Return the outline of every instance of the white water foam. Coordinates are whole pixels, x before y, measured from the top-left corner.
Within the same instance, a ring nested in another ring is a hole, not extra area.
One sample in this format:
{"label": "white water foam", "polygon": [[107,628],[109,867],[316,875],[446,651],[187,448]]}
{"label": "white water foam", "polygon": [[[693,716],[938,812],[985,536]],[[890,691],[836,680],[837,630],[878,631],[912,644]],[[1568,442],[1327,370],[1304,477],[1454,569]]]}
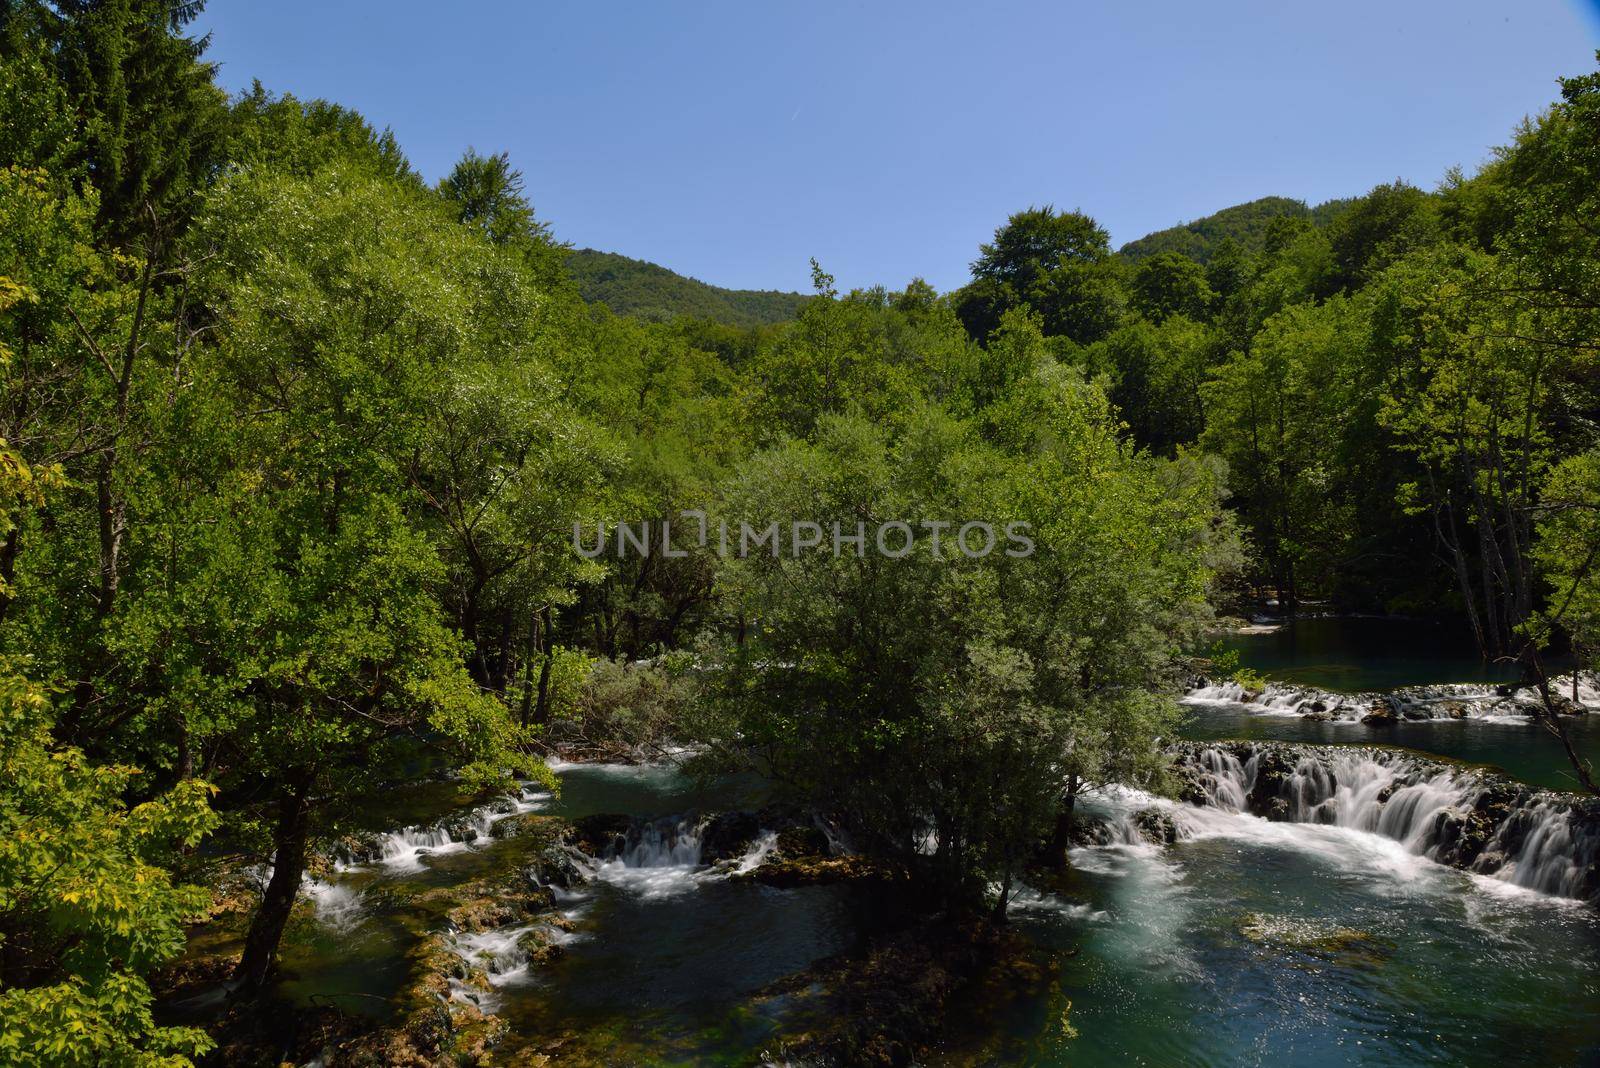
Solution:
{"label": "white water foam", "polygon": [[[1359,723],[1378,706],[1384,706],[1399,718],[1408,720],[1465,721],[1525,725],[1536,722],[1530,713],[1542,700],[1531,688],[1509,689],[1474,682],[1405,687],[1386,693],[1369,692],[1346,694],[1292,683],[1270,682],[1261,692],[1249,692],[1235,681],[1208,682],[1185,693],[1181,701],[1192,706],[1239,707],[1257,715],[1294,717],[1313,716],[1332,723]],[[1579,676],[1576,705],[1585,712],[1600,712],[1600,676],[1586,671]],[[1550,693],[1559,702],[1571,702],[1574,693],[1571,674],[1550,679]]]}
{"label": "white water foam", "polygon": [[[1472,771],[1425,767],[1404,754],[1367,750],[1303,755],[1275,795],[1288,806],[1287,822],[1268,821],[1244,812],[1246,799],[1256,787],[1259,753],[1241,762],[1235,754],[1216,746],[1199,752],[1200,781],[1208,806],[1178,805],[1171,809],[1181,835],[1188,837],[1222,833],[1326,850],[1336,842],[1320,829],[1328,827],[1362,834],[1363,840],[1348,839],[1355,859],[1406,878],[1412,869],[1411,857],[1435,861],[1448,844],[1441,836],[1452,820],[1472,812],[1486,784]],[[1600,831],[1578,822],[1572,804],[1547,795],[1534,795],[1535,799],[1502,819],[1473,869],[1502,883],[1559,897],[1578,897],[1600,854]]]}
{"label": "white water foam", "polygon": [[339,870],[349,870],[373,863],[398,870],[411,871],[421,870],[427,857],[461,852],[490,840],[496,824],[510,817],[541,809],[551,800],[551,793],[537,786],[525,786],[518,794],[498,799],[464,813],[427,824],[412,825],[386,834],[379,840],[376,857],[371,860],[349,861],[339,864]]}
{"label": "white water foam", "polygon": [[689,817],[674,817],[646,823],[631,830],[623,847],[616,855],[597,860],[591,872],[592,878],[625,889],[646,899],[673,896],[691,889],[704,877],[715,874],[701,866],[703,820]]}
{"label": "white water foam", "polygon": [[348,931],[359,923],[364,914],[361,892],[350,885],[308,877],[302,881],[300,892],[311,900],[318,921],[336,931]]}

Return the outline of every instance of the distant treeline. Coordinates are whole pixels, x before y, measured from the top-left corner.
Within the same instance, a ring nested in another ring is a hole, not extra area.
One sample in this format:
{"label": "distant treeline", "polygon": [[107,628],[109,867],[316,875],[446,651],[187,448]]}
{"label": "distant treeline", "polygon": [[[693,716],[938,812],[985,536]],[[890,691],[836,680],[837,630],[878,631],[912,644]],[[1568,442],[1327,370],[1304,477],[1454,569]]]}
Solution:
{"label": "distant treeline", "polygon": [[1213,252],[1226,240],[1252,253],[1260,253],[1265,246],[1271,224],[1277,219],[1305,219],[1319,227],[1327,226],[1354,203],[1353,199],[1335,199],[1310,208],[1301,200],[1271,196],[1226,208],[1195,221],[1161,230],[1124,244],[1118,255],[1136,262],[1163,253],[1180,253],[1204,265],[1210,261]]}
{"label": "distant treeline", "polygon": [[634,315],[646,321],[665,322],[679,316],[704,319],[736,327],[758,327],[795,318],[807,297],[794,292],[725,289],[686,277],[658,265],[612,253],[583,249],[570,252],[565,263],[584,301],[602,303],[618,314]]}

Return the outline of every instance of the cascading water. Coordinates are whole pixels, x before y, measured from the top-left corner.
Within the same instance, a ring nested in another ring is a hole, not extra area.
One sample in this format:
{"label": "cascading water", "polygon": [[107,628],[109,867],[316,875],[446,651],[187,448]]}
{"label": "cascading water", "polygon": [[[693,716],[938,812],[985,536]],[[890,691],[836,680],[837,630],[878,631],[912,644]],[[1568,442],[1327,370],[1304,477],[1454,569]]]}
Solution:
{"label": "cascading water", "polygon": [[591,875],[597,880],[629,889],[647,898],[670,896],[688,890],[706,873],[702,869],[702,836],[706,821],[694,816],[679,816],[647,821],[638,821],[627,832],[622,843],[599,859]]}
{"label": "cascading water", "polygon": [[492,986],[500,986],[511,982],[526,969],[530,955],[521,945],[521,940],[536,930],[533,924],[511,927],[497,928],[481,932],[457,934],[454,939],[455,950],[471,966],[482,970]]}
{"label": "cascading water", "polygon": [[1256,770],[1254,757],[1250,758],[1248,767],[1233,754],[1218,748],[1209,748],[1201,752],[1199,760],[1201,766],[1198,781],[1210,802],[1218,807],[1233,810],[1243,810],[1247,804],[1247,796],[1254,782]]}
{"label": "cascading water", "polygon": [[777,833],[772,831],[764,831],[752,844],[749,850],[735,861],[730,870],[731,874],[741,875],[751,873],[764,862],[775,848],[777,843]]}
{"label": "cascading water", "polygon": [[363,916],[362,897],[360,891],[348,885],[315,878],[305,878],[299,891],[311,900],[318,920],[336,931],[345,931],[355,926]]}
{"label": "cascading water", "polygon": [[473,932],[458,932],[450,938],[450,946],[472,972],[481,973],[481,978],[464,981],[458,978],[451,979],[451,998],[468,1001],[489,1012],[497,1006],[501,989],[529,980],[533,955],[528,946],[564,945],[577,939],[572,933],[546,924],[523,924]]}
{"label": "cascading water", "polygon": [[1541,801],[1515,812],[1499,827],[1489,849],[1508,858],[1494,877],[1518,886],[1557,896],[1596,899],[1596,870],[1600,865],[1600,822],[1593,815],[1585,822],[1569,807],[1549,801]]}
{"label": "cascading water", "polygon": [[464,849],[488,831],[479,820],[469,820],[464,827],[454,823],[412,826],[391,832],[382,839],[376,859],[378,863],[405,868],[420,868],[424,856],[449,853]]}
{"label": "cascading water", "polygon": [[1400,843],[1408,852],[1541,893],[1592,900],[1600,897],[1600,803],[1519,786],[1495,776],[1381,749],[1236,743],[1228,746],[1189,743],[1179,747],[1179,766],[1191,781],[1184,800],[1231,813],[1250,813],[1280,822],[1328,825],[1369,833]]}
{"label": "cascading water", "polygon": [[549,792],[528,785],[517,793],[433,823],[408,826],[381,835],[371,850],[347,857],[339,864],[339,870],[347,870],[371,863],[407,870],[421,869],[425,857],[459,852],[491,837],[496,824],[510,817],[540,809],[551,799]]}
{"label": "cascading water", "polygon": [[[1460,719],[1499,723],[1525,724],[1532,721],[1532,713],[1543,704],[1534,689],[1466,683],[1403,687],[1389,692],[1338,693],[1294,683],[1272,682],[1259,691],[1250,691],[1238,682],[1202,680],[1183,697],[1183,703],[1196,706],[1242,706],[1259,715],[1308,717],[1330,722],[1359,723],[1372,717],[1411,720]],[[1566,712],[1600,711],[1600,675],[1582,673],[1575,689],[1571,675],[1550,679],[1550,690],[1559,710]]]}
{"label": "cascading water", "polygon": [[691,817],[671,817],[639,824],[630,830],[625,844],[616,857],[626,868],[651,868],[699,865],[701,858],[701,837],[704,821]]}

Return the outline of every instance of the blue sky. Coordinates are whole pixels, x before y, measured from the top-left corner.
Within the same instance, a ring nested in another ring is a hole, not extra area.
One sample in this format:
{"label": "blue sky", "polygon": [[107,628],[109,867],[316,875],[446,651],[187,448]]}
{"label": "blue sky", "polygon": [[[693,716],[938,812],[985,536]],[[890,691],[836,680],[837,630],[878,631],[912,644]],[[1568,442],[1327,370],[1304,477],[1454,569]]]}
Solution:
{"label": "blue sky", "polygon": [[1452,163],[1473,169],[1518,121],[1556,98],[1555,77],[1594,70],[1600,0],[1390,0],[1379,2],[1053,3],[1043,0],[782,3],[710,0],[452,4],[213,0],[202,20],[225,86],[239,91],[257,77],[271,90],[336,100],[393,129],[414,165],[433,181],[468,147],[511,153],[539,213],[564,241],[641,257],[722,286],[806,289],[813,255],[847,287],[925,278],[943,290],[963,284],[977,247],[1011,211],[1043,202],[1086,211],[1110,229],[1114,244],[1266,194],[1318,202],[1400,177],[1430,189]]}

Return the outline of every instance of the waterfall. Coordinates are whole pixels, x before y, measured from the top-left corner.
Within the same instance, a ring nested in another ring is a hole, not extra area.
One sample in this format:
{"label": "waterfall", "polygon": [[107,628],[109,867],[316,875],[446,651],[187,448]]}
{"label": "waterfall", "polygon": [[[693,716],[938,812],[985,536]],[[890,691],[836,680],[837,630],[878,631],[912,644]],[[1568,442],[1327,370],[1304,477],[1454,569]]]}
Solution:
{"label": "waterfall", "polygon": [[501,988],[529,980],[533,955],[527,947],[530,937],[537,933],[541,939],[552,943],[569,941],[572,937],[547,925],[525,924],[472,932],[456,932],[450,939],[450,947],[470,972],[481,972],[481,978],[451,977],[449,981],[451,999],[472,1003],[485,1012],[492,1012],[499,1006]]}
{"label": "waterfall", "polygon": [[764,831],[757,838],[746,853],[739,857],[730,870],[731,874],[748,874],[760,866],[777,846],[777,831]]}
{"label": "waterfall", "polygon": [[302,882],[300,892],[311,901],[318,920],[337,931],[347,931],[356,925],[363,917],[361,892],[351,886],[307,876]]}
{"label": "waterfall", "polygon": [[625,868],[652,868],[698,866],[701,860],[701,835],[704,828],[704,821],[694,817],[669,817],[659,820],[637,823],[629,830],[624,844],[615,857]]}
{"label": "waterfall", "polygon": [[382,865],[410,869],[422,868],[424,857],[458,852],[489,836],[496,819],[486,809],[481,808],[429,824],[412,825],[389,832],[379,838],[371,860]]}
{"label": "waterfall", "polygon": [[[1390,692],[1339,693],[1293,683],[1271,682],[1261,692],[1248,692],[1238,682],[1201,680],[1181,700],[1193,706],[1242,706],[1255,714],[1306,717],[1342,723],[1357,723],[1376,712],[1380,717],[1413,720],[1447,719],[1526,724],[1543,703],[1533,688],[1464,683],[1403,687]],[[1600,712],[1600,675],[1586,672],[1579,676],[1575,704],[1572,700],[1574,689],[1571,674],[1550,679],[1550,690],[1560,710]]]}
{"label": "waterfall", "polygon": [[482,970],[492,986],[502,986],[516,978],[528,967],[529,953],[521,944],[522,939],[536,929],[536,925],[530,925],[496,928],[481,932],[456,934],[453,945],[458,955],[471,966]]}
{"label": "waterfall", "polygon": [[654,820],[637,820],[627,831],[621,844],[609,850],[596,864],[592,872],[594,879],[632,891],[647,899],[672,896],[690,889],[704,878],[719,875],[702,867],[702,837],[707,821],[697,816],[675,816]]}
{"label": "waterfall", "polygon": [[337,867],[345,871],[371,862],[407,870],[421,869],[424,857],[458,852],[492,837],[495,825],[509,817],[541,809],[550,799],[550,793],[534,786],[524,786],[519,792],[430,823],[407,826],[378,836],[369,848],[343,857]]}
{"label": "waterfall", "polygon": [[1502,853],[1507,859],[1494,877],[1524,888],[1562,897],[1594,897],[1595,870],[1600,864],[1600,828],[1595,820],[1581,821],[1571,808],[1551,801],[1540,801],[1516,812],[1499,826],[1488,851]]}
{"label": "waterfall", "polygon": [[1528,788],[1484,771],[1463,768],[1393,750],[1266,743],[1182,744],[1176,747],[1179,771],[1188,781],[1182,797],[1192,805],[1234,813],[1254,814],[1278,822],[1331,825],[1376,835],[1399,842],[1410,853],[1517,886],[1557,896],[1600,901],[1600,801]]}
{"label": "waterfall", "polygon": [[1231,810],[1242,810],[1246,807],[1248,794],[1254,783],[1256,771],[1254,756],[1246,767],[1233,753],[1214,747],[1204,750],[1200,755],[1199,782],[1206,796],[1215,807]]}

